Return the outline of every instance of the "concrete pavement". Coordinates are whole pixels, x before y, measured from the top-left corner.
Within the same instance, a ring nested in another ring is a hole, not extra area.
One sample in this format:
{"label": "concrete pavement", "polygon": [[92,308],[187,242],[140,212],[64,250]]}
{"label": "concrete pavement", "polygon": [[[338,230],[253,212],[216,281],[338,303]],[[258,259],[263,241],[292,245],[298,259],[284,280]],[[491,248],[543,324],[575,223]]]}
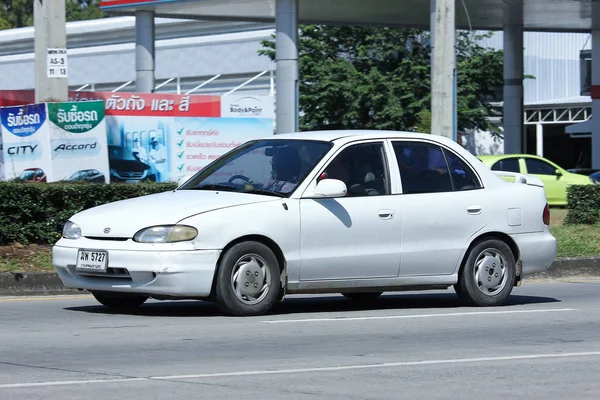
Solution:
{"label": "concrete pavement", "polygon": [[597,399],[600,386],[600,280],[553,283],[527,283],[515,289],[508,306],[495,308],[469,308],[459,306],[453,291],[386,294],[372,304],[357,305],[339,296],[289,296],[272,315],[248,318],[223,317],[211,303],[193,302],[149,302],[134,313],[114,313],[100,306],[89,296],[0,298],[0,399],[93,399],[97,398],[146,399],[229,399],[252,398],[273,399],[415,399],[505,399],[509,397],[533,399]]}

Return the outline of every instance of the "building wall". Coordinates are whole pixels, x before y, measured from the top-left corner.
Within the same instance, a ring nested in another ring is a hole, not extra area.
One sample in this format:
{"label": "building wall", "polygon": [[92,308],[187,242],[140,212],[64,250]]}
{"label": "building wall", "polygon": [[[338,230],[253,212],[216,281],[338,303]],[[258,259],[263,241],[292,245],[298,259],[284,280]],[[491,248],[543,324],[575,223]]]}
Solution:
{"label": "building wall", "polygon": [[[524,32],[524,74],[535,76],[535,79],[526,79],[524,83],[524,104],[547,103],[553,103],[573,100],[574,102],[591,101],[589,97],[580,97],[580,75],[579,52],[583,49],[591,49],[591,38],[589,34],[573,33]],[[500,50],[503,48],[503,32],[494,32],[492,38],[484,39],[481,43],[485,46]]]}
{"label": "building wall", "polygon": [[[184,92],[217,75],[223,76],[194,93],[223,94],[264,71],[274,71],[275,65],[268,57],[258,55],[262,40],[269,40],[274,30],[265,24],[218,23],[201,21],[156,19],[156,58],[155,75],[158,83],[171,78],[179,78],[180,91]],[[69,84],[73,90],[89,83],[88,91],[94,85],[95,90],[111,90],[128,81],[134,81],[122,90],[133,91],[135,86],[135,17],[121,17],[91,21],[67,23]],[[5,90],[34,89],[34,79],[33,27],[0,32],[0,88]],[[251,83],[240,92],[251,92],[257,94],[269,94],[271,89],[269,72]],[[177,92],[177,79],[162,87],[158,91],[167,92]]]}

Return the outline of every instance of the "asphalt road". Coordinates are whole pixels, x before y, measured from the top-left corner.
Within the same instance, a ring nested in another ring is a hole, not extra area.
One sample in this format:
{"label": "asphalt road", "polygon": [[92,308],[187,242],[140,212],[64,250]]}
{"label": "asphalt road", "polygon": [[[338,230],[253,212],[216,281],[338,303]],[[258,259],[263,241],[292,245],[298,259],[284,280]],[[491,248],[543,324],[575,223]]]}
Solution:
{"label": "asphalt road", "polygon": [[337,295],[288,297],[273,314],[261,317],[235,318],[221,316],[213,304],[198,302],[150,302],[131,314],[109,312],[88,296],[37,298],[0,298],[0,399],[287,399],[509,399],[599,399],[600,384],[600,280],[586,282],[530,283],[515,289],[508,306],[496,308],[477,309],[459,306],[453,291],[387,294],[372,304],[357,305]]}

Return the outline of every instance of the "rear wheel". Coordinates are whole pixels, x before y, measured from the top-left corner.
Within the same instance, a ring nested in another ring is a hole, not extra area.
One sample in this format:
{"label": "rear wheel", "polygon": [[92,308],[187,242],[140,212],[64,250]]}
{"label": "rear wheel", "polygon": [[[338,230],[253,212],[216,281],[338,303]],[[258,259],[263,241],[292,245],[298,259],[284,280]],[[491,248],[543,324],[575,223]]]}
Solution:
{"label": "rear wheel", "polygon": [[93,296],[95,297],[98,302],[107,307],[113,309],[133,309],[138,307],[147,301],[148,297],[136,295],[124,294],[119,293],[109,294],[96,292],[92,292]]}
{"label": "rear wheel", "polygon": [[342,293],[342,295],[354,301],[370,301],[374,300],[380,296],[384,292],[367,292],[365,293],[359,292],[355,293]]}
{"label": "rear wheel", "polygon": [[276,257],[269,247],[261,243],[255,242],[245,242],[235,245],[225,253],[218,270],[215,296],[217,305],[221,310],[231,315],[244,316],[259,315],[264,314],[271,310],[273,306],[281,300],[280,268]]}
{"label": "rear wheel", "polygon": [[516,275],[515,259],[510,247],[503,241],[496,239],[488,239],[476,244],[470,252],[459,277],[459,281],[455,286],[455,290],[460,299],[468,305],[477,306],[495,306],[503,304],[510,294],[515,283]]}

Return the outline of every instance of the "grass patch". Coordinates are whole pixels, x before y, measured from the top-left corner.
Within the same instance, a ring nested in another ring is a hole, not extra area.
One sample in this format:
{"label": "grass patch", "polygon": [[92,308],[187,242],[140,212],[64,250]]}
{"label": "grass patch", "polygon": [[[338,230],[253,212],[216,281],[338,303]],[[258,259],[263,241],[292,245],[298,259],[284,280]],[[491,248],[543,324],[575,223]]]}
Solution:
{"label": "grass patch", "polygon": [[31,245],[24,245],[16,244],[9,246],[0,246],[0,272],[53,272],[51,246]]}
{"label": "grass patch", "polygon": [[[553,209],[551,211],[551,231],[558,241],[558,257],[575,257],[600,256],[600,225],[565,225],[564,223],[567,213],[566,209]],[[0,272],[53,272],[51,246],[31,245],[18,245],[0,246]]]}
{"label": "grass patch", "polygon": [[551,211],[551,223],[550,228],[551,232],[556,238],[558,242],[558,246],[557,257],[581,257],[600,256],[600,225],[564,225],[567,214],[567,209],[553,209]]}

